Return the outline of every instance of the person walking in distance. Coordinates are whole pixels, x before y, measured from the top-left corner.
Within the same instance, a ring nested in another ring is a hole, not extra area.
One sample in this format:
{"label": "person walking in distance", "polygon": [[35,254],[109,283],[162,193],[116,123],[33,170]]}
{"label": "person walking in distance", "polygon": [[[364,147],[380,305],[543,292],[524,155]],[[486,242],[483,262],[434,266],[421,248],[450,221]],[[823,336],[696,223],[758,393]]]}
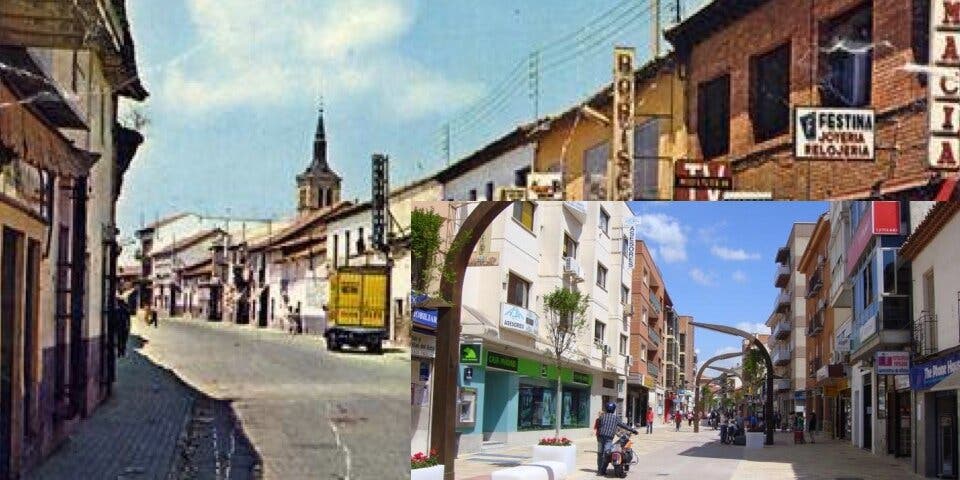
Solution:
{"label": "person walking in distance", "polygon": [[597,459],[597,474],[601,476],[605,476],[607,466],[609,461],[605,452],[610,448],[618,427],[622,428],[635,434],[639,432],[626,424],[622,423],[616,413],[616,404],[612,402],[608,402],[605,406],[605,412],[601,414],[595,423],[596,429],[598,446]]}
{"label": "person walking in distance", "polygon": [[680,411],[675,411],[674,414],[675,431],[680,431],[680,429],[682,422],[682,415]]}
{"label": "person walking in distance", "polygon": [[803,444],[805,443],[804,428],[804,420],[802,412],[796,412],[795,416],[794,433],[794,439],[795,443]]}
{"label": "person walking in distance", "polygon": [[811,412],[807,419],[807,425],[809,432],[811,443],[815,443],[815,433],[817,426],[817,417],[815,412],[811,411]]}
{"label": "person walking in distance", "polygon": [[652,434],[654,420],[655,416],[652,407],[648,407],[646,414],[646,434]]}
{"label": "person walking in distance", "polygon": [[112,319],[113,323],[113,329],[115,333],[116,348],[118,357],[125,357],[126,346],[128,341],[130,326],[130,308],[124,300],[117,298],[116,305]]}

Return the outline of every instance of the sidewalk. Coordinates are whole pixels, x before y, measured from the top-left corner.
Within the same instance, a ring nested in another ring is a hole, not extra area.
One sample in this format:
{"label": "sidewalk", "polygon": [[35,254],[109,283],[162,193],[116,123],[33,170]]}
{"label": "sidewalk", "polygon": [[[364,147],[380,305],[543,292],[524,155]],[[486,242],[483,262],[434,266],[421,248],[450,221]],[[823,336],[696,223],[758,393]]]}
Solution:
{"label": "sidewalk", "polygon": [[194,392],[168,371],[157,366],[138,351],[142,346],[136,337],[131,337],[126,357],[117,359],[117,377],[112,396],[99,406],[55,452],[26,476],[32,479],[51,479],[78,478],[101,479],[167,479],[173,467],[177,445],[186,424],[194,398]]}

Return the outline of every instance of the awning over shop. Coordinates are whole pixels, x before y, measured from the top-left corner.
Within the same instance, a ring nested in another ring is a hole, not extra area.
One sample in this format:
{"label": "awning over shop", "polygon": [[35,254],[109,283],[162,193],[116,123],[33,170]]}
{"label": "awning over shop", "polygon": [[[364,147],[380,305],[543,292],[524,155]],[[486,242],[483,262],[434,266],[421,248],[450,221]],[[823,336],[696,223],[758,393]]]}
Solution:
{"label": "awning over shop", "polygon": [[960,351],[955,351],[939,358],[923,363],[910,366],[910,388],[917,391],[921,390],[936,391],[951,390],[960,388]]}

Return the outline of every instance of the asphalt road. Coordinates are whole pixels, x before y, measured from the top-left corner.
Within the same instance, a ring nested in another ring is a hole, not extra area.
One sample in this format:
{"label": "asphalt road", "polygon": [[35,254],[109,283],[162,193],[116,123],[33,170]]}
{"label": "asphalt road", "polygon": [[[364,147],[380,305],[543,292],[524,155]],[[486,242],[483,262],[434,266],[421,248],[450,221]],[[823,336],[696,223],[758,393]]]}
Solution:
{"label": "asphalt road", "polygon": [[214,398],[231,401],[245,433],[262,460],[264,479],[402,479],[409,477],[409,401],[408,397],[409,353],[389,352],[382,356],[359,353],[332,353],[325,350],[322,339],[308,336],[292,336],[282,332],[193,320],[161,320],[159,328],[148,327],[138,322],[132,330],[148,342],[142,352],[158,363],[172,370],[191,386]]}

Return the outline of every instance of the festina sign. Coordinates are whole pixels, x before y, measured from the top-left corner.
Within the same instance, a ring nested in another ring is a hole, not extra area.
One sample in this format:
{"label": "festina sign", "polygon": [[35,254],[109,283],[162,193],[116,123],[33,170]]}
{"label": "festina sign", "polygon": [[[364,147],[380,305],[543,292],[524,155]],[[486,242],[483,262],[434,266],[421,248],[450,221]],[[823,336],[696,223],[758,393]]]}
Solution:
{"label": "festina sign", "polygon": [[942,73],[930,76],[929,89],[929,131],[928,156],[930,168],[938,170],[960,170],[960,110],[960,33],[960,2],[953,0],[932,0],[931,5],[930,60]]}
{"label": "festina sign", "polygon": [[612,153],[609,184],[609,200],[617,200],[626,201],[633,200],[633,194],[634,134],[633,130],[634,116],[635,78],[634,66],[635,60],[635,49],[630,47],[615,47],[614,53],[613,100],[614,109],[612,123]]}
{"label": "festina sign", "polygon": [[675,167],[674,200],[708,200],[715,201],[721,199],[721,192],[732,190],[732,174],[728,165],[718,162],[677,161]]}
{"label": "festina sign", "polygon": [[798,158],[830,160],[873,160],[875,156],[875,115],[873,110],[865,109],[797,107],[795,113],[795,155]]}

